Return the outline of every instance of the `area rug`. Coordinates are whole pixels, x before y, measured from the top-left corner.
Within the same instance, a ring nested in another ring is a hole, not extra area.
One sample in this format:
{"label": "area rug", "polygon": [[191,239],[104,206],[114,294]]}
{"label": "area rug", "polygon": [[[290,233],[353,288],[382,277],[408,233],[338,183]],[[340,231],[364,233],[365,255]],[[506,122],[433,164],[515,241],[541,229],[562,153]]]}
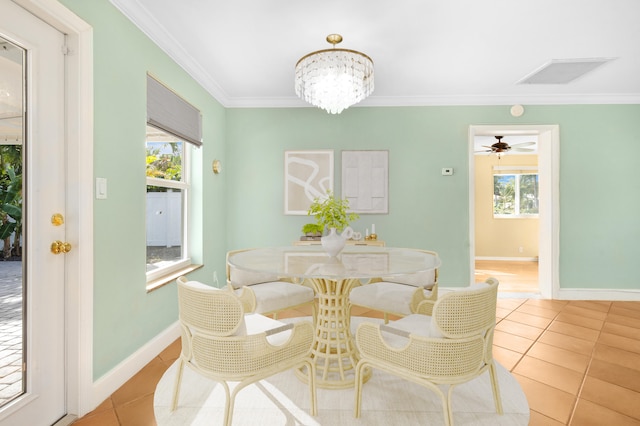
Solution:
{"label": "area rug", "polygon": [[[310,426],[359,425],[444,425],[444,419],[440,399],[435,393],[425,388],[375,369],[372,376],[363,388],[362,411],[360,419],[354,419],[353,414],[355,389],[333,390],[317,388],[318,416],[309,415],[310,402],[308,388],[292,371],[283,372],[249,386],[240,391],[236,399],[233,417],[233,425],[270,425],[279,426],[306,425]],[[498,364],[497,369],[504,414],[499,416],[495,411],[488,372],[455,388],[452,401],[455,425],[499,425],[510,426],[527,425],[529,421],[529,407],[525,396],[517,381],[505,368]],[[224,391],[221,385],[199,375],[189,368],[184,369],[179,405],[176,411],[170,413],[169,409],[177,366],[177,361],[164,374],[157,386],[154,399],[155,416],[158,426],[209,425],[223,425]]]}

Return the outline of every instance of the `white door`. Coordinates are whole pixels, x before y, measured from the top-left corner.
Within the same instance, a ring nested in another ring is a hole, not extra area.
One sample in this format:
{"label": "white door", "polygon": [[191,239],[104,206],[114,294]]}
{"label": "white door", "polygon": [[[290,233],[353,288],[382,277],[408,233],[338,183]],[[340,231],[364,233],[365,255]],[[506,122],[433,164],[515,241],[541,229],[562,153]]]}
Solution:
{"label": "white door", "polygon": [[52,219],[57,212],[64,220],[66,191],[65,178],[66,168],[64,104],[64,35],[9,0],[0,0],[0,37],[9,43],[2,45],[24,53],[24,103],[20,133],[23,160],[22,215],[22,283],[23,373],[17,395],[0,408],[0,425],[51,425],[66,414],[65,363],[65,305],[65,254],[52,254],[52,241],[65,241],[65,225]]}

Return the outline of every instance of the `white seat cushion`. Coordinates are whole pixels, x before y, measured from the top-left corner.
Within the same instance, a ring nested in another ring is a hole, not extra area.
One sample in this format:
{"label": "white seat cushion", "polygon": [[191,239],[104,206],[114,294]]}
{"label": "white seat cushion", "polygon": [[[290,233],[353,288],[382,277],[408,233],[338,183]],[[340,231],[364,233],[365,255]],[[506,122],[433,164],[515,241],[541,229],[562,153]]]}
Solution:
{"label": "white seat cushion", "polygon": [[[396,321],[389,322],[388,326],[392,328],[423,337],[432,337],[439,338],[444,336],[435,327],[435,323],[430,316],[418,314],[410,314]],[[406,346],[408,342],[408,338],[390,332],[382,331],[382,337],[388,345],[396,348]]]}
{"label": "white seat cushion", "polygon": [[262,283],[277,281],[278,279],[277,275],[265,273],[253,272],[238,269],[231,265],[230,264],[229,269],[230,276],[229,279],[232,286],[237,289],[246,286]]}
{"label": "white seat cushion", "polygon": [[[351,303],[356,305],[369,307],[378,310],[405,315],[411,315],[410,304],[411,298],[416,289],[415,286],[396,283],[386,282],[381,282],[362,285],[351,290],[349,298]],[[425,297],[430,297],[432,291],[424,290]]]}
{"label": "white seat cushion", "polygon": [[[250,335],[257,334],[283,326],[286,326],[287,324],[256,313],[252,314],[246,314],[244,317],[244,321],[246,329],[246,335]],[[287,342],[292,332],[291,330],[287,330],[267,337],[267,341],[273,345],[280,345]]]}
{"label": "white seat cushion", "polygon": [[[256,296],[256,307],[255,312],[260,313],[268,313],[286,309],[287,307],[300,305],[314,300],[314,291],[310,288],[302,285],[279,281],[265,283],[255,284],[249,286]],[[243,290],[239,289],[234,291],[238,294]]]}

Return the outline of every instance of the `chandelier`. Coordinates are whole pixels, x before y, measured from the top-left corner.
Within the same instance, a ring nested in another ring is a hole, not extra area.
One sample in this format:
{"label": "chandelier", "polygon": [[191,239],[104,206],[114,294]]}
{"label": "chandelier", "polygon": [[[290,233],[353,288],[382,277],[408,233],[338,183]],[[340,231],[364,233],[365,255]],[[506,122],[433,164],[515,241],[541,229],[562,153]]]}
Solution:
{"label": "chandelier", "polygon": [[374,91],[374,75],[373,62],[370,57],[358,51],[338,48],[334,46],[342,41],[342,36],[338,34],[329,34],[326,39],[334,48],[312,52],[302,57],[297,63],[295,69],[295,91],[300,98],[313,105],[323,109],[332,114],[339,114],[345,109],[363,100]]}

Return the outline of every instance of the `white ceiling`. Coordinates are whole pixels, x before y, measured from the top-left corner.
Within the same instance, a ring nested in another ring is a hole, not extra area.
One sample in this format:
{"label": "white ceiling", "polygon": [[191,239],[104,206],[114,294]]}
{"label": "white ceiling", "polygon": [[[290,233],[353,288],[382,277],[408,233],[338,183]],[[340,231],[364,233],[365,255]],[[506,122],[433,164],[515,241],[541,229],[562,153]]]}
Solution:
{"label": "white ceiling", "polygon": [[[110,0],[116,6],[226,107],[307,106],[294,93],[294,67],[299,58],[312,51],[331,47],[324,39],[329,33],[339,33],[345,38],[340,47],[362,51],[373,59],[375,66],[375,92],[360,105],[467,105],[640,103],[640,0],[400,0],[327,0],[315,2],[307,0]],[[553,59],[617,58],[568,84],[529,85],[516,83]]]}

